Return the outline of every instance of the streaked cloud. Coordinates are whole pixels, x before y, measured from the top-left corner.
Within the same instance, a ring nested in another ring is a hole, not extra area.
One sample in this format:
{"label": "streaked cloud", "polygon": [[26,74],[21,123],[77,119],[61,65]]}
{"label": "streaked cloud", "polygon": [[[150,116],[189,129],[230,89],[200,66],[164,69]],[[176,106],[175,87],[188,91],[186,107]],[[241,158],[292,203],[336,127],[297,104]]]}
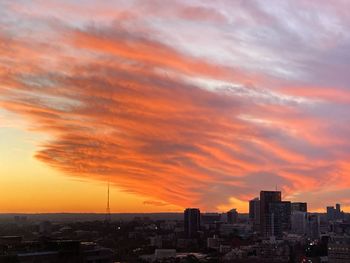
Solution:
{"label": "streaked cloud", "polygon": [[[174,1],[170,6],[162,1],[121,1],[117,3],[49,1],[6,1],[1,4],[0,33],[0,108],[17,113],[28,121],[32,130],[50,136],[38,149],[36,158],[72,176],[91,179],[110,180],[125,191],[149,197],[143,204],[160,206],[171,204],[182,206],[198,205],[206,209],[219,209],[233,205],[243,206],[248,199],[254,197],[261,188],[274,189],[276,185],[291,199],[311,200],[311,208],[318,209],[324,205],[323,197],[332,202],[338,196],[344,204],[350,206],[344,195],[350,185],[347,161],[350,157],[349,130],[350,97],[346,72],[348,61],[342,57],[350,43],[347,32],[350,22],[336,6],[300,1],[235,2],[220,1],[214,5],[212,1]],[[314,192],[316,197],[311,198],[309,192]]]}

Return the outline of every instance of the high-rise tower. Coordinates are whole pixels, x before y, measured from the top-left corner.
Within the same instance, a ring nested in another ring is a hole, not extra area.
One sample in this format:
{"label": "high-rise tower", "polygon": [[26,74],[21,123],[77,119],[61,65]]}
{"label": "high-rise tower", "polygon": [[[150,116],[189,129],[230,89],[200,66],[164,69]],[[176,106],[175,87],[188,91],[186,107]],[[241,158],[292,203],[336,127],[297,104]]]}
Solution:
{"label": "high-rise tower", "polygon": [[260,223],[261,235],[264,237],[269,237],[274,234],[273,231],[274,224],[272,216],[272,212],[270,208],[272,206],[269,204],[274,203],[281,202],[281,192],[279,191],[261,191],[260,194]]}
{"label": "high-rise tower", "polygon": [[196,208],[187,208],[184,212],[184,228],[185,234],[187,238],[195,238],[198,236],[198,232],[200,229],[200,210]]}

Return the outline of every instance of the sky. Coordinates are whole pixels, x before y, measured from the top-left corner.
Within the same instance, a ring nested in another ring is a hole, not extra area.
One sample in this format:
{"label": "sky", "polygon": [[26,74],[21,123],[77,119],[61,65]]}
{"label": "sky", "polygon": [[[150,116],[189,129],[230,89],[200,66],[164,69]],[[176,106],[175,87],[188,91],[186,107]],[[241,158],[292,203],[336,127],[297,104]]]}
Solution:
{"label": "sky", "polygon": [[111,212],[181,211],[186,207],[199,207],[203,211],[226,211],[235,207],[240,212],[247,212],[249,200],[259,195],[260,190],[281,190],[284,200],[307,201],[310,211],[324,211],[326,206],[341,203],[344,211],[350,211],[350,86],[350,54],[350,1],[303,0],[283,1],[227,0],[215,1],[178,0],[78,1],[56,0],[1,0],[0,5],[0,212],[105,212],[107,182],[111,183]]}

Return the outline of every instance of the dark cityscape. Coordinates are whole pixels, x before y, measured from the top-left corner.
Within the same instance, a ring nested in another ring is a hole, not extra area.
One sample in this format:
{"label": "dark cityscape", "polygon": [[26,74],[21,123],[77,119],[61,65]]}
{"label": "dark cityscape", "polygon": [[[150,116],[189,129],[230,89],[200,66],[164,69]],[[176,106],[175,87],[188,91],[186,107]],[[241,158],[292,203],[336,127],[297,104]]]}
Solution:
{"label": "dark cityscape", "polygon": [[339,203],[334,206],[327,206],[326,213],[308,213],[306,202],[293,202],[282,200],[280,191],[261,191],[260,196],[249,201],[249,214],[240,213],[234,208],[224,213],[201,213],[200,208],[187,208],[183,213],[137,214],[120,214],[62,215],[52,215],[49,221],[47,215],[9,215],[0,217],[0,262],[82,262],[86,263],[143,262],[276,262],[320,263],[318,262],[341,263],[350,262],[350,215],[342,211]]}
{"label": "dark cityscape", "polygon": [[0,263],[293,263],[350,263],[350,0],[0,0]]}

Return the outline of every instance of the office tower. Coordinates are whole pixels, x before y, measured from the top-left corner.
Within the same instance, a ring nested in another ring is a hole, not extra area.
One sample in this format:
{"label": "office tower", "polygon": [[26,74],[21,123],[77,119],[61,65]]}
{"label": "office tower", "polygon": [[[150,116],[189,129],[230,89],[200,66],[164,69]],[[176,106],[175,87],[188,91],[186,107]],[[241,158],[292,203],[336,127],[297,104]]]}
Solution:
{"label": "office tower", "polygon": [[282,201],[280,202],[271,202],[269,205],[269,209],[271,224],[271,236],[280,237],[282,237],[284,231],[290,231],[291,225],[291,202],[287,201]]}
{"label": "office tower", "polygon": [[306,234],[307,220],[307,214],[306,212],[296,211],[292,211],[291,218],[291,231],[293,234],[304,235]]}
{"label": "office tower", "polygon": [[320,235],[320,219],[318,215],[313,214],[309,214],[307,217],[307,236],[310,238],[314,239],[318,239]]}
{"label": "office tower", "polygon": [[340,204],[336,204],[335,215],[335,219],[338,220],[343,219],[343,212],[341,210]]}
{"label": "office tower", "polygon": [[336,204],[336,212],[339,213],[341,212],[340,205],[341,204]]}
{"label": "office tower", "polygon": [[334,207],[332,206],[328,206],[327,209],[327,220],[330,221],[335,220],[336,211]]}
{"label": "office tower", "polygon": [[343,219],[343,216],[344,214],[342,210],[341,212],[341,208],[340,204],[336,204],[335,208],[332,206],[328,206],[327,209],[327,219],[328,221],[339,220]]}
{"label": "office tower", "polygon": [[307,212],[307,203],[303,202],[294,202],[291,204],[292,212],[294,211]]}
{"label": "office tower", "polygon": [[233,224],[237,223],[238,215],[238,213],[236,209],[231,209],[231,210],[227,212],[227,223],[232,224]]}
{"label": "office tower", "polygon": [[260,194],[260,223],[261,235],[264,237],[268,237],[272,236],[272,232],[273,223],[270,210],[270,204],[273,203],[277,202],[281,202],[281,192],[279,191],[261,191]]}
{"label": "office tower", "polygon": [[250,222],[253,226],[253,230],[256,231],[260,231],[260,202],[259,198],[256,198],[249,201],[249,220]]}
{"label": "office tower", "polygon": [[196,208],[187,208],[184,212],[184,228],[185,234],[187,238],[194,238],[198,236],[198,232],[200,229],[200,210]]}

